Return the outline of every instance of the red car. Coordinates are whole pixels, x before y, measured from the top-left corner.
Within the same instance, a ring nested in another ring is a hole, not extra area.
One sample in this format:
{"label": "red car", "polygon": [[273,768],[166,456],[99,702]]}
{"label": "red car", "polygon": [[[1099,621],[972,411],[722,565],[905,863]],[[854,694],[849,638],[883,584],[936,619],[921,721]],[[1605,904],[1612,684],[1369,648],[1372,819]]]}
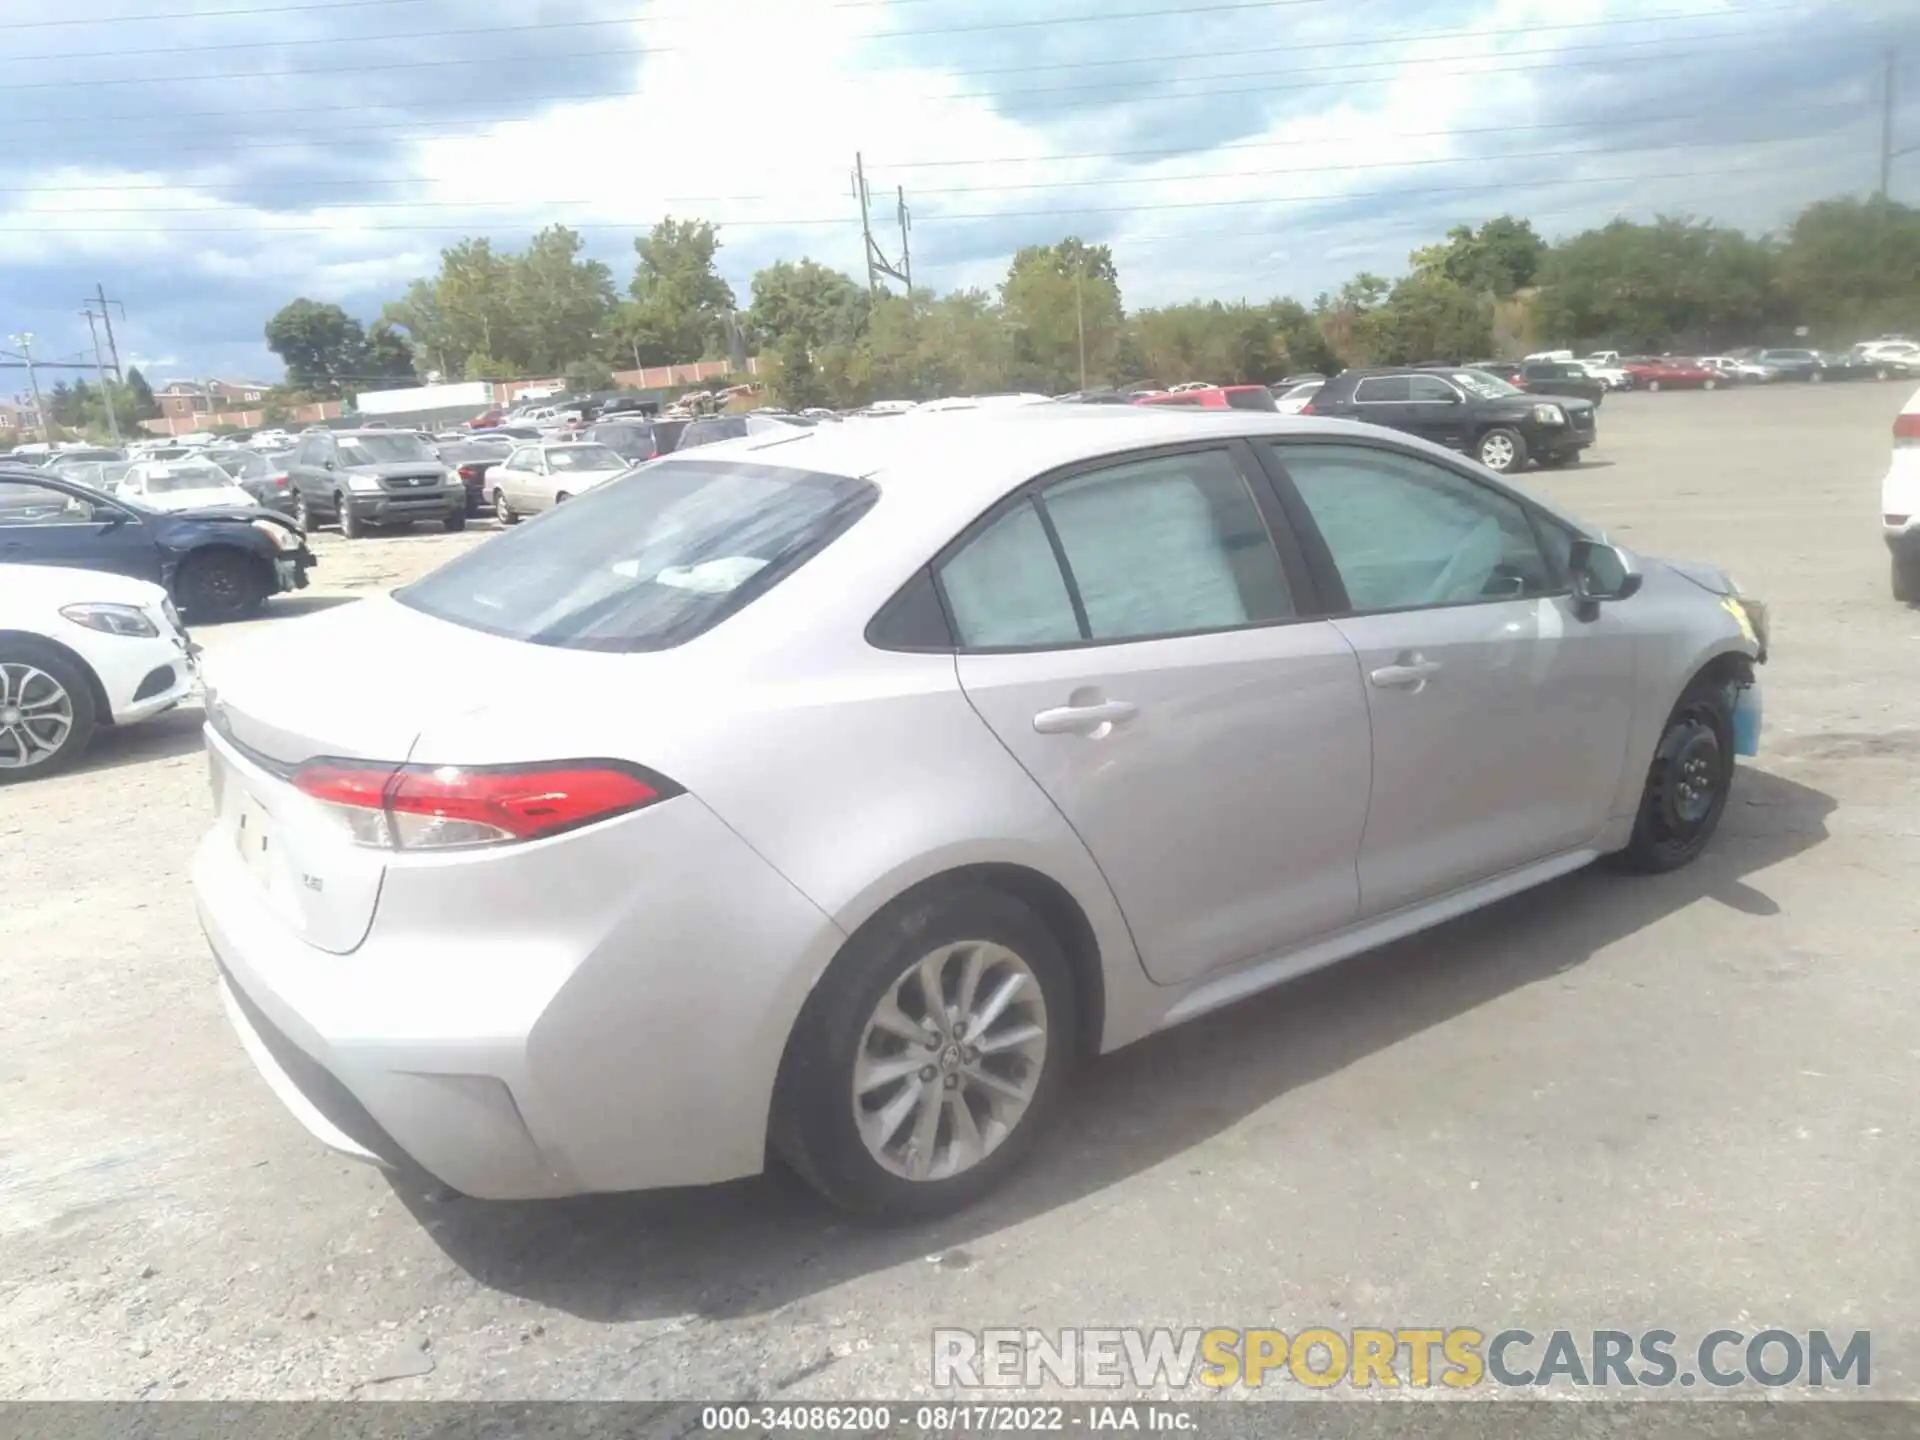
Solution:
{"label": "red car", "polygon": [[504,416],[504,411],[498,408],[492,408],[465,422],[469,429],[483,429],[496,427],[502,423]]}
{"label": "red car", "polygon": [[1144,405],[1165,405],[1220,409],[1258,410],[1271,412],[1277,409],[1272,393],[1266,387],[1258,385],[1229,385],[1138,396],[1133,403]]}
{"label": "red car", "polygon": [[1659,357],[1655,358],[1635,358],[1622,361],[1620,367],[1631,377],[1634,388],[1655,391],[1665,388],[1699,388],[1710,390],[1718,388],[1724,378],[1716,371],[1688,358]]}

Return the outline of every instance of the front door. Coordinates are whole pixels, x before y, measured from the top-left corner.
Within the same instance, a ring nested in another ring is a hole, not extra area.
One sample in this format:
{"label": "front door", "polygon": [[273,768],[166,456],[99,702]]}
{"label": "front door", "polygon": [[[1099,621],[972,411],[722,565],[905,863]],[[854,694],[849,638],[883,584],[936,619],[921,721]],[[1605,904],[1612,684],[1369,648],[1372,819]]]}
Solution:
{"label": "front door", "polygon": [[939,569],[940,584],[959,634],[958,677],[977,712],[1076,830],[1111,885],[1150,976],[1171,984],[1290,947],[1352,922],[1358,903],[1355,863],[1369,788],[1366,698],[1352,649],[1329,622],[1300,619],[1306,574],[1245,446],[1219,445],[1107,462],[1060,479],[998,510]]}
{"label": "front door", "polygon": [[1406,424],[1400,427],[1435,443],[1457,450],[1465,450],[1469,439],[1466,397],[1448,381],[1437,375],[1422,374],[1407,377],[1409,389]]}
{"label": "front door", "polygon": [[1634,647],[1616,612],[1605,606],[1594,621],[1578,617],[1567,590],[1562,526],[1504,491],[1443,465],[1396,449],[1348,444],[1280,443],[1271,448],[1314,531],[1303,541],[1336,570],[1348,604],[1333,623],[1359,654],[1373,736],[1372,795],[1359,862],[1362,915],[1376,915],[1588,844],[1606,823],[1624,764],[1634,692]]}
{"label": "front door", "polygon": [[52,486],[12,478],[0,480],[0,564],[42,564],[114,572],[157,583],[160,579],[158,549],[144,523],[132,512],[102,500],[91,500]]}

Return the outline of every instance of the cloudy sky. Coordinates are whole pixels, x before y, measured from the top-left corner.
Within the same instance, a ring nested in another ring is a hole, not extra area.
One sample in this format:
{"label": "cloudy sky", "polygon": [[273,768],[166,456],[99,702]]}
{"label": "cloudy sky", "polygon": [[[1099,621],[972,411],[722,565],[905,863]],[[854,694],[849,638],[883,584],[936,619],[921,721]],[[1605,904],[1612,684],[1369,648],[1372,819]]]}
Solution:
{"label": "cloudy sky", "polygon": [[[0,56],[0,132],[10,164],[0,188],[0,337],[31,330],[39,356],[76,359],[89,343],[80,303],[98,281],[126,306],[120,345],[155,381],[178,376],[279,377],[260,335],[266,317],[297,294],[335,300],[368,321],[459,236],[486,233],[508,248],[554,220],[577,227],[625,283],[634,235],[667,213],[721,222],[724,271],[744,301],[756,267],[803,254],[857,272],[862,250],[848,175],[859,150],[883,221],[897,186],[908,191],[915,280],[943,289],[996,283],[1015,247],[1072,233],[1113,245],[1127,304],[1316,294],[1364,268],[1396,274],[1409,250],[1459,223],[1511,210],[1556,236],[1616,217],[1680,213],[1768,230],[1812,197],[1868,191],[1877,182],[1882,68],[1889,45],[1903,46],[1896,145],[1920,144],[1920,0],[986,0],[6,0],[8,41]],[[1920,201],[1920,153],[1896,163],[1894,194]],[[0,395],[21,388],[18,371],[0,371]]]}

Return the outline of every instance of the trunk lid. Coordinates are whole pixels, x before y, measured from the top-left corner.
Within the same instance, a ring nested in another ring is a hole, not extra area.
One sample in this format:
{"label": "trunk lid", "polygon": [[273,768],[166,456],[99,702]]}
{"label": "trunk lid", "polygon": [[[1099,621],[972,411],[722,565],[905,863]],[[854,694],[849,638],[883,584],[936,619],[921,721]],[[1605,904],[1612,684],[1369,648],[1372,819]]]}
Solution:
{"label": "trunk lid", "polygon": [[290,778],[303,762],[322,757],[401,764],[413,759],[418,737],[431,725],[463,730],[462,718],[512,696],[566,696],[578,678],[558,674],[584,657],[495,637],[439,621],[383,597],[355,603],[275,627],[273,632],[223,647],[206,658],[210,766],[218,828],[260,889],[264,903],[301,939],[323,950],[345,954],[361,944],[371,923],[391,852],[354,844],[336,817],[294,787]]}

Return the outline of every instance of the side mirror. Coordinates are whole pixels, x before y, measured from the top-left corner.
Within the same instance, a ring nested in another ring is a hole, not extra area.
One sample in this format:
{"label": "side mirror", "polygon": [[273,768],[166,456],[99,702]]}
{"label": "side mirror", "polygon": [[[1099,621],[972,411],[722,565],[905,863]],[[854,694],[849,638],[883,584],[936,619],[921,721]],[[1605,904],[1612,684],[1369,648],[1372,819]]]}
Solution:
{"label": "side mirror", "polygon": [[331,459],[325,459],[322,463],[324,470],[333,471],[336,467],[335,461]]}
{"label": "side mirror", "polygon": [[1594,619],[1601,603],[1627,599],[1639,591],[1644,578],[1621,549],[1605,543],[1578,537],[1572,542],[1570,557],[1572,590],[1578,612],[1583,619]]}

